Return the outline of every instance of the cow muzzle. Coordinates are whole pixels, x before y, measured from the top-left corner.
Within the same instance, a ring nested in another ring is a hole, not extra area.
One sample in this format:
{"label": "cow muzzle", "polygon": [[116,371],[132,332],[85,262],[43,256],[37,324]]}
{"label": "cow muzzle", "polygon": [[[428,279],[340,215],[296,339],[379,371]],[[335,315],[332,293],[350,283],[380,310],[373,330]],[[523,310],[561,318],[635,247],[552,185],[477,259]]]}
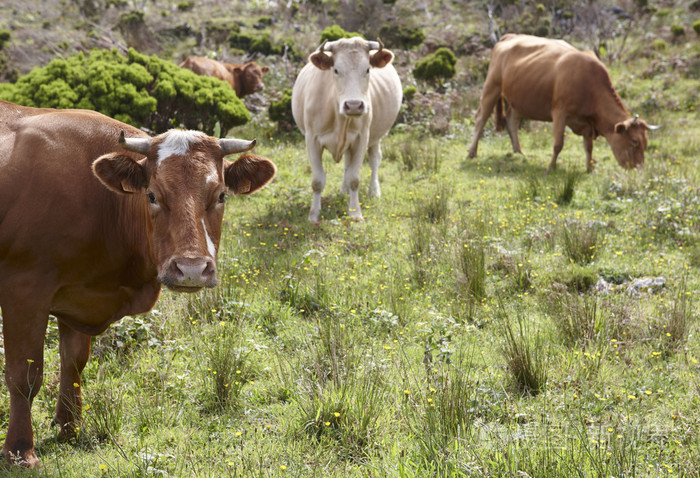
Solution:
{"label": "cow muzzle", "polygon": [[367,111],[366,105],[364,101],[360,100],[347,100],[343,102],[342,109],[342,114],[349,116],[360,116],[366,113]]}
{"label": "cow muzzle", "polygon": [[159,276],[159,280],[167,287],[173,290],[181,292],[194,292],[199,290],[204,287],[214,287],[218,284],[216,264],[214,260],[208,257],[176,257],[169,260],[163,269],[163,273]]}

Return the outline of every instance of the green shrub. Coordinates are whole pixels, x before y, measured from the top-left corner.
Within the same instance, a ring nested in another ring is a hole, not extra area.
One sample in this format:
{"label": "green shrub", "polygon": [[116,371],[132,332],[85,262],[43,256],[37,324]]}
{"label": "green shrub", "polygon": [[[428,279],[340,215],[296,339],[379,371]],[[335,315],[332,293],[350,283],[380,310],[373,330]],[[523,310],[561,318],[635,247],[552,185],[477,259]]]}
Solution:
{"label": "green shrub", "polygon": [[11,36],[11,34],[10,30],[4,29],[0,29],[0,50],[2,50],[7,42],[8,42]]}
{"label": "green shrub", "polygon": [[217,121],[225,134],[231,127],[247,123],[250,114],[229,85],[217,79],[201,76],[154,56],[143,55],[131,49],[126,57],[115,50],[93,50],[87,55],[80,53],[66,59],[54,59],[47,66],[36,68],[21,78],[13,85],[0,87],[0,98],[25,106],[56,108],[78,108],[96,110],[106,115],[135,126],[143,126],[159,133],[181,124],[189,128],[200,128],[212,135]]}
{"label": "green shrub", "polygon": [[279,130],[291,130],[294,124],[292,113],[292,90],[288,88],[283,91],[282,97],[279,100],[270,102],[268,113],[271,120],[277,122]]}
{"label": "green shrub", "polygon": [[398,47],[406,49],[410,49],[421,44],[425,39],[425,35],[421,29],[417,27],[412,27],[401,24],[391,23],[387,23],[382,26],[379,32],[380,38],[388,45],[392,47]]}
{"label": "green shrub", "polygon": [[683,26],[678,24],[674,24],[670,26],[671,32],[674,36],[675,37],[679,37],[684,35],[685,34],[685,30]]}
{"label": "green shrub", "polygon": [[413,71],[414,77],[419,80],[430,81],[437,81],[441,79],[447,79],[453,77],[455,73],[456,58],[453,52],[448,48],[442,47],[432,53],[426,56],[418,61]]}
{"label": "green shrub", "polygon": [[694,22],[692,26],[693,29],[697,35],[700,35],[700,20],[698,20]]}
{"label": "green shrub", "polygon": [[294,45],[294,40],[285,38],[281,40],[271,41],[269,33],[256,34],[252,35],[235,30],[230,33],[228,40],[230,48],[238,49],[250,53],[255,53],[263,55],[273,55],[280,56],[284,54],[286,49],[287,56],[292,59],[299,59],[303,57],[296,49]]}
{"label": "green shrub", "polygon": [[403,97],[406,101],[410,101],[415,95],[417,93],[417,89],[414,85],[409,85],[403,89]]}
{"label": "green shrub", "polygon": [[194,7],[194,2],[192,1],[182,1],[177,4],[177,7],[178,11],[183,12],[192,10]]}
{"label": "green shrub", "polygon": [[652,41],[652,48],[657,51],[665,50],[667,46],[667,44],[664,40],[660,38],[657,38]]}
{"label": "green shrub", "polygon": [[362,37],[361,33],[353,32],[348,32],[346,31],[338,25],[335,24],[324,29],[321,34],[321,42],[325,41],[323,40],[334,41],[343,38],[350,38],[358,36]]}

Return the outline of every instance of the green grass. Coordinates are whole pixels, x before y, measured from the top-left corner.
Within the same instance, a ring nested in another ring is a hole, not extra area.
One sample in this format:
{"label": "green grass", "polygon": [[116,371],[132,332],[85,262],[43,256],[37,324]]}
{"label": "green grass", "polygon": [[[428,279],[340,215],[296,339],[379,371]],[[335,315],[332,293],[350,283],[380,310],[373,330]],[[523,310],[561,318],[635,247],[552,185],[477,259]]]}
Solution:
{"label": "green grass", "polygon": [[[346,217],[347,198],[339,193],[343,168],[325,156],[327,182],[319,227],[309,224],[310,172],[301,136],[270,134],[271,126],[259,118],[233,133],[259,138],[257,152],[274,160],[280,170],[274,182],[256,195],[228,200],[219,260],[221,286],[192,296],[165,292],[152,313],[120,321],[93,342],[92,357],[84,372],[84,422],[74,443],[58,443],[50,425],[58,387],[58,333],[52,321],[47,336],[45,382],[32,410],[38,453],[45,467],[36,471],[0,471],[0,476],[94,477],[197,476],[327,477],[522,476],[697,476],[700,472],[700,347],[697,309],[700,223],[700,120],[696,114],[697,84],[669,70],[654,74],[664,57],[642,55],[646,41],[640,35],[629,48],[629,60],[611,65],[611,74],[628,108],[665,127],[651,134],[645,169],[622,171],[603,137],[594,142],[595,172],[587,175],[581,139],[569,133],[555,173],[544,175],[552,148],[551,125],[527,121],[519,135],[524,155],[512,154],[508,134],[494,134],[489,121],[476,159],[466,159],[472,128],[469,114],[451,117],[450,136],[425,138],[424,127],[399,126],[387,137],[380,172],[382,199],[368,199],[369,168],[363,168],[360,195],[365,222],[357,224]],[[627,295],[625,282],[639,277],[666,277],[666,286],[653,293]],[[10,401],[6,387],[0,387],[0,434],[7,431]],[[474,91],[456,82],[448,93],[470,98],[462,110],[476,110]],[[691,56],[692,44],[668,44],[664,53]],[[598,295],[593,288],[600,278],[616,286]]]}

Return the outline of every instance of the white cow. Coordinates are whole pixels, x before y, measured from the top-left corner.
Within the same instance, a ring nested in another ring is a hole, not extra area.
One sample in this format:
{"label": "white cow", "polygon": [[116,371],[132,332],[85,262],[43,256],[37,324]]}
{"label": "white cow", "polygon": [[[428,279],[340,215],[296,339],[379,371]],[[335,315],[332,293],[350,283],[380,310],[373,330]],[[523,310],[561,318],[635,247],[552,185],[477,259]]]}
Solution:
{"label": "white cow", "polygon": [[324,43],[309,58],[310,62],[300,71],[294,86],[292,96],[292,112],[297,125],[305,136],[307,152],[312,170],[312,184],[313,196],[309,217],[310,222],[318,224],[321,208],[321,196],[326,180],[322,162],[322,153],[324,148],[328,149],[337,163],[344,155],[345,169],[341,192],[350,194],[349,203],[349,215],[360,222],[362,218],[358,194],[361,167],[367,150],[371,169],[370,197],[380,197],[378,169],[381,158],[380,140],[389,131],[397,116],[402,99],[402,90],[399,76],[391,63],[394,57],[393,52],[383,49],[383,44],[355,37]]}

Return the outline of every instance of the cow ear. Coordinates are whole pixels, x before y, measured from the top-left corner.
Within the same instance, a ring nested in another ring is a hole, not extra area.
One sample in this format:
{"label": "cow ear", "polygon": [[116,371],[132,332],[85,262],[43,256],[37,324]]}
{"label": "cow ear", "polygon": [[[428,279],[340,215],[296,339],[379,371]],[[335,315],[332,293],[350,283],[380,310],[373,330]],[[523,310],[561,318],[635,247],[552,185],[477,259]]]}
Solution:
{"label": "cow ear", "polygon": [[383,68],[393,60],[394,56],[391,51],[382,49],[376,52],[370,56],[370,66],[377,68]]}
{"label": "cow ear", "polygon": [[225,163],[225,167],[224,176],[227,187],[235,194],[250,194],[260,189],[272,179],[276,173],[276,166],[268,159],[260,156],[249,154],[244,154],[234,162],[229,162]]}
{"label": "cow ear", "polygon": [[148,178],[144,166],[139,163],[130,157],[122,155],[118,153],[111,153],[102,156],[93,162],[92,167],[93,172],[98,179],[108,188],[113,191],[119,193],[132,193],[141,191],[148,186]]}
{"label": "cow ear", "polygon": [[328,70],[333,67],[333,58],[321,51],[312,54],[309,59],[316,67],[322,70]]}
{"label": "cow ear", "polygon": [[261,70],[263,74],[265,74],[269,72],[269,67],[267,66],[263,66],[262,68],[261,66]]}

